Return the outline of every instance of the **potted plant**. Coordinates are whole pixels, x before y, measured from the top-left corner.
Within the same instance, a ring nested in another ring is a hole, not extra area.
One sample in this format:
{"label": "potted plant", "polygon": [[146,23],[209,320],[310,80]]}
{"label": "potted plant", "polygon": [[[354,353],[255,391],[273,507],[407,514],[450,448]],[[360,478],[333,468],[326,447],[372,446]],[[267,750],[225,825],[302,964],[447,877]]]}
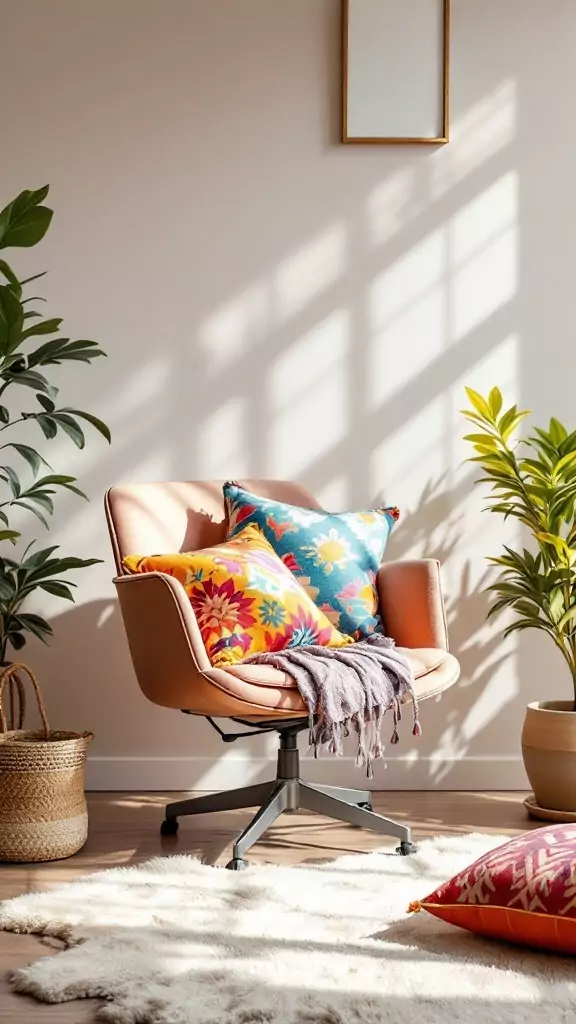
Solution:
{"label": "potted plant", "polygon": [[471,407],[462,413],[473,425],[475,431],[464,438],[474,447],[475,455],[469,460],[480,465],[483,474],[477,482],[488,484],[491,490],[487,510],[518,521],[532,538],[531,548],[514,549],[504,545],[504,554],[488,559],[500,571],[497,579],[489,589],[497,596],[488,616],[509,609],[515,617],[503,634],[529,629],[543,630],[559,650],[569,670],[573,689],[573,699],[539,701],[528,705],[522,735],[523,760],[535,797],[527,801],[528,810],[537,817],[576,816],[576,431],[569,432],[556,418],[551,419],[547,430],[535,427],[527,438],[517,439],[518,427],[530,413],[514,406],[503,411],[503,398],[496,386],[486,398],[470,388],[466,388]]}
{"label": "potted plant", "polygon": [[[47,772],[61,756],[69,769],[83,768],[86,742],[73,748],[65,745],[84,738],[73,734],[53,734],[49,729],[43,712],[43,734],[27,734],[22,731],[23,687],[21,675],[11,662],[13,653],[22,650],[30,633],[45,642],[53,630],[42,616],[25,610],[26,601],[37,591],[73,602],[73,583],[64,576],[70,571],[86,567],[100,560],[60,555],[58,546],[39,547],[34,540],[19,551],[20,530],[14,520],[16,510],[26,510],[47,530],[54,507],[54,498],[64,490],[85,497],[73,476],[54,471],[43,455],[27,443],[30,428],[37,428],[48,442],[62,432],[81,449],[85,446],[84,422],[111,441],[108,427],[93,414],[60,404],[57,389],[46,376],[51,367],[72,361],[88,363],[105,354],[94,341],[69,339],[61,336],[61,319],[41,315],[41,296],[26,294],[31,284],[43,276],[42,272],[22,280],[10,264],[0,257],[0,543],[0,802],[0,859],[13,859],[4,853],[18,830],[6,807],[19,799],[13,784],[27,757],[35,759]],[[0,211],[0,249],[32,247],[42,240],[51,223],[52,211],[43,204],[49,190],[47,186],[35,191],[24,191]],[[24,837],[22,851],[31,846],[24,824],[18,819],[19,834]],[[77,843],[84,827],[80,824],[68,842]],[[3,707],[10,706],[10,717],[2,711],[2,691],[9,691]],[[79,805],[77,778],[75,782],[76,811]],[[46,740],[50,740],[50,751],[47,755]],[[39,857],[24,857],[19,859],[46,859]]]}

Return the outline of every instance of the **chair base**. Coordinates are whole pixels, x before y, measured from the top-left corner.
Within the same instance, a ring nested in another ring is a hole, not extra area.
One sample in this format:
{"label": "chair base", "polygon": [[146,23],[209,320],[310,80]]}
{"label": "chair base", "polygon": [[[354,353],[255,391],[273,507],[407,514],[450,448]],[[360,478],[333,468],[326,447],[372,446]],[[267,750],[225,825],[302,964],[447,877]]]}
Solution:
{"label": "chair base", "polygon": [[240,809],[259,806],[259,810],[233,845],[233,856],[226,868],[240,870],[247,866],[245,855],[282,813],[297,810],[301,808],[381,834],[398,838],[400,842],[397,852],[402,855],[408,855],[416,850],[411,841],[411,830],[406,826],[373,812],[370,791],[312,784],[301,780],[297,742],[297,733],[303,729],[299,726],[281,728],[277,775],[272,781],[168,804],[161,830],[163,835],[174,835],[178,830],[178,818],[190,815]]}

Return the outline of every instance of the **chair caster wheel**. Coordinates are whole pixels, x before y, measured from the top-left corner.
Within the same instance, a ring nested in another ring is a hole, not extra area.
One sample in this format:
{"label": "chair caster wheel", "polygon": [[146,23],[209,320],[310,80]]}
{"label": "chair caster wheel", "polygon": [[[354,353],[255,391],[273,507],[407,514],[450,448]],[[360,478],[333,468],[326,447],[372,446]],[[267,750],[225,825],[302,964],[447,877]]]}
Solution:
{"label": "chair caster wheel", "polygon": [[368,802],[363,802],[358,804],[357,806],[362,809],[364,809],[370,812],[373,812],[373,807],[371,801],[366,801]]}
{"label": "chair caster wheel", "polygon": [[396,854],[400,856],[408,856],[415,853],[417,849],[416,845],[411,842],[406,841],[402,841],[396,849]]}
{"label": "chair caster wheel", "polygon": [[237,871],[242,871],[248,868],[248,862],[241,858],[234,858],[226,864],[226,870]]}
{"label": "chair caster wheel", "polygon": [[161,836],[172,836],[177,834],[179,828],[179,824],[177,818],[165,818],[161,825],[160,832]]}

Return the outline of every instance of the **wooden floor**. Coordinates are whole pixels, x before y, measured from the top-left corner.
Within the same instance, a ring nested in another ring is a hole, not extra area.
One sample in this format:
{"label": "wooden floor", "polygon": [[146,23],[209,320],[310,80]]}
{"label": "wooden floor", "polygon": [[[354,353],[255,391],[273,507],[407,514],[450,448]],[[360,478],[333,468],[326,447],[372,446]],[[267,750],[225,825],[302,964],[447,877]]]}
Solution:
{"label": "wooden floor", "polygon": [[[232,840],[251,818],[251,811],[229,812],[181,820],[178,837],[160,838],[159,831],[163,805],[169,800],[183,798],[180,794],[99,794],[89,795],[90,836],[84,849],[72,859],[41,865],[0,865],[0,900],[26,892],[46,889],[88,873],[109,867],[134,864],[158,855],[167,856],[175,852],[197,855],[210,864],[223,864],[230,858]],[[441,834],[458,834],[475,831],[513,835],[542,823],[528,819],[519,793],[410,793],[373,793],[373,809],[412,825],[416,839]],[[249,853],[250,863],[305,864],[336,857],[347,852],[366,852],[386,845],[382,837],[310,814],[298,813],[284,816]],[[6,972],[51,953],[37,937],[0,932],[0,1023],[79,1024],[94,1020],[96,1004],[91,1000],[52,1006],[38,1003],[11,992],[6,981]]]}

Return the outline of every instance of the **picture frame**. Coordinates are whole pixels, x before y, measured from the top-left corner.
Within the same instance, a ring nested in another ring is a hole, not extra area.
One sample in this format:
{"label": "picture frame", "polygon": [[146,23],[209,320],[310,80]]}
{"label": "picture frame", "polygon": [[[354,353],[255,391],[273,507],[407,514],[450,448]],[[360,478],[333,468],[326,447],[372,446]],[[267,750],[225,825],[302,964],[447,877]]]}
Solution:
{"label": "picture frame", "polygon": [[450,0],[342,0],[342,139],[343,144],[394,145],[402,144],[441,145],[449,142],[450,7]]}

